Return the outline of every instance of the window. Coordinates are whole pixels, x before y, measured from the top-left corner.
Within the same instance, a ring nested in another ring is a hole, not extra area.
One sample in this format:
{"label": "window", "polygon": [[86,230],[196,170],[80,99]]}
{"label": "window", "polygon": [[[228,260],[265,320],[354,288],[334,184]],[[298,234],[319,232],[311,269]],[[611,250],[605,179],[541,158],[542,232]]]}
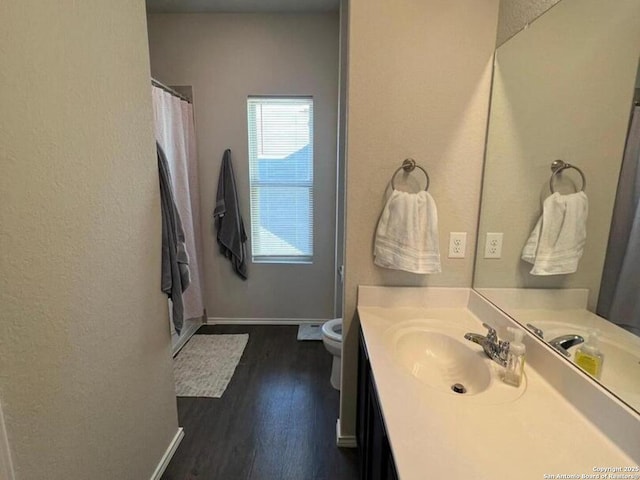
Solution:
{"label": "window", "polygon": [[308,97],[249,97],[247,102],[248,118],[248,140],[249,154],[252,256],[254,262],[292,263],[311,263],[313,258],[313,99]]}

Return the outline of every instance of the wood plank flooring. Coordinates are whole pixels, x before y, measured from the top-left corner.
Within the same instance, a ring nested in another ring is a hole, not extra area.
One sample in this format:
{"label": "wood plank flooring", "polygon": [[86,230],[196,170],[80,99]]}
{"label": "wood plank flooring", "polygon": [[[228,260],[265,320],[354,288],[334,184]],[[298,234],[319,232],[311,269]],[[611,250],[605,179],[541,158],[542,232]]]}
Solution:
{"label": "wood plank flooring", "polygon": [[335,445],[335,430],[339,407],[339,393],[330,386],[329,380],[332,358],[319,341],[296,341],[297,327],[289,326],[203,326],[197,334],[249,333],[249,341],[231,382],[221,399],[211,399],[178,397],[179,424],[185,429],[185,437],[163,476],[163,480],[354,480],[358,478],[357,455],[355,449],[338,449]]}

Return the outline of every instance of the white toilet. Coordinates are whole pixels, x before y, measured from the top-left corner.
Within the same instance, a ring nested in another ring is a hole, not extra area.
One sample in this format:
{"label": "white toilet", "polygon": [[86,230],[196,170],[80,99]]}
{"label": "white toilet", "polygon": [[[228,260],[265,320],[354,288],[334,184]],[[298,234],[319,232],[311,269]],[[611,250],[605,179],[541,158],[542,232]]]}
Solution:
{"label": "white toilet", "polygon": [[326,348],[333,357],[332,369],[330,382],[334,389],[340,390],[341,376],[341,359],[342,337],[342,318],[337,318],[324,323],[322,327],[322,339]]}

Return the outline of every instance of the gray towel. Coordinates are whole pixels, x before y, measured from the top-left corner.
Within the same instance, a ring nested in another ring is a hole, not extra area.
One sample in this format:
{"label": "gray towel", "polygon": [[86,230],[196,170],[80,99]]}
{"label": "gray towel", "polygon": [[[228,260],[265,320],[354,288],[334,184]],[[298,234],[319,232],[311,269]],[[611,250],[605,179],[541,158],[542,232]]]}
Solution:
{"label": "gray towel", "polygon": [[228,148],[224,153],[219,175],[216,202],[213,214],[217,231],[217,240],[222,254],[231,261],[234,270],[243,280],[247,280],[247,267],[245,261],[245,243],[247,238],[242,217],[240,212],[231,158],[231,152]]}
{"label": "gray towel", "polygon": [[157,142],[157,151],[161,202],[162,224],[162,262],[161,289],[173,302],[172,317],[176,331],[180,334],[183,323],[183,303],[182,294],[190,284],[190,274],[188,264],[188,257],[185,244],[185,237],[180,217],[174,200],[169,168],[165,154]]}

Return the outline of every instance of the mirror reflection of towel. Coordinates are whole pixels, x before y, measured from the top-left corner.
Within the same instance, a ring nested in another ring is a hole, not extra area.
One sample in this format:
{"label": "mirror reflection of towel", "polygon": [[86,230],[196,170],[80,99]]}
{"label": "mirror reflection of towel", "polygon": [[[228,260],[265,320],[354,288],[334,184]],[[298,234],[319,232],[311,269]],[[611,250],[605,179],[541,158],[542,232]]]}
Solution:
{"label": "mirror reflection of towel", "polygon": [[588,213],[588,199],[584,192],[562,195],[557,192],[544,199],[543,212],[535,226],[522,251],[522,260],[534,265],[529,274],[536,275],[554,275],[576,273],[586,242],[586,224]]}
{"label": "mirror reflection of towel", "polygon": [[213,215],[216,220],[217,238],[221,253],[231,261],[234,270],[243,280],[247,280],[247,272],[245,248],[245,243],[247,239],[243,220],[241,216],[231,158],[231,150],[227,149],[224,153],[219,175],[216,202]]}
{"label": "mirror reflection of towel", "polygon": [[377,227],[374,249],[374,263],[379,266],[391,269],[396,269],[421,274],[439,273],[441,269],[440,261],[437,210],[434,199],[428,192],[410,193],[394,190],[385,206]]}

